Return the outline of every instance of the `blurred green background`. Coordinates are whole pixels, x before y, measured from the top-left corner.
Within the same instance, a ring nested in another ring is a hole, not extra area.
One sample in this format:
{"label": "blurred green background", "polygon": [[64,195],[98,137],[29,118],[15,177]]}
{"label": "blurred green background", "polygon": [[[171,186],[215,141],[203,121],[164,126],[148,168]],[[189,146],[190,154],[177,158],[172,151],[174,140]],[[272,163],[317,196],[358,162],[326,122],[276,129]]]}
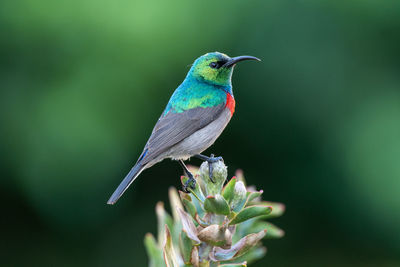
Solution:
{"label": "blurred green background", "polygon": [[0,152],[1,178],[0,182],[1,218],[0,266],[147,266],[147,257],[142,243],[145,232],[156,232],[155,203],[167,199],[167,190],[170,185],[178,186],[181,170],[178,164],[167,160],[145,171],[115,206],[106,206],[107,199],[137,159],[155,123],[173,91],[184,78],[193,60],[206,52],[219,51],[232,56],[247,54],[262,58],[262,63],[242,63],[235,70],[233,81],[237,104],[235,116],[216,144],[205,153],[223,155],[231,176],[238,167],[243,169],[248,182],[264,190],[264,199],[286,203],[288,212],[275,222],[287,232],[284,239],[264,242],[269,251],[266,257],[253,266],[400,266],[400,2],[363,0],[313,1],[282,0],[260,1],[97,1],[3,0],[0,4]]}

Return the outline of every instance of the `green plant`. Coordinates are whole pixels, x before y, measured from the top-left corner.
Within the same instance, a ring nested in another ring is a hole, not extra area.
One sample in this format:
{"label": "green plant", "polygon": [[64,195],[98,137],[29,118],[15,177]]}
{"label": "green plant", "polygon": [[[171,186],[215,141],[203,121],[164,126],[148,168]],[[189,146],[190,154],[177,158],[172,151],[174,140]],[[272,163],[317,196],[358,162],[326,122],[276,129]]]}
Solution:
{"label": "green plant", "polygon": [[[282,230],[265,220],[282,215],[285,208],[283,204],[265,201],[261,201],[262,190],[258,191],[252,186],[246,187],[245,180],[241,171],[237,171],[235,176],[224,186],[227,175],[227,168],[222,162],[214,163],[213,177],[214,183],[209,180],[208,163],[204,162],[199,169],[191,167],[191,171],[195,174],[197,183],[195,189],[190,189],[190,193],[179,192],[174,188],[170,188],[169,195],[172,217],[166,212],[162,202],[157,203],[156,208],[158,223],[158,236],[157,241],[151,233],[145,235],[145,244],[150,262],[149,266],[154,267],[168,266],[166,267],[197,266],[201,267],[210,266],[244,266],[264,256],[266,252],[260,241],[269,238],[280,238],[285,234]],[[187,181],[188,177],[181,176],[182,185]]]}

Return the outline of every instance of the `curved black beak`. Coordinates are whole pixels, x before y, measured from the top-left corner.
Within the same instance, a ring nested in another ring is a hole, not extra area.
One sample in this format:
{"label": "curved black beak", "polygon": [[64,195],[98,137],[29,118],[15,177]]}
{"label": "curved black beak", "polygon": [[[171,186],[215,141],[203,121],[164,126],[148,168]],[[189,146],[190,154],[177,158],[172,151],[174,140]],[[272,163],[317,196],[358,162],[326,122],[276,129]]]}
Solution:
{"label": "curved black beak", "polygon": [[239,56],[237,57],[232,58],[222,66],[223,67],[227,68],[231,67],[237,63],[241,61],[248,60],[252,60],[261,61],[261,60],[255,57],[251,56]]}

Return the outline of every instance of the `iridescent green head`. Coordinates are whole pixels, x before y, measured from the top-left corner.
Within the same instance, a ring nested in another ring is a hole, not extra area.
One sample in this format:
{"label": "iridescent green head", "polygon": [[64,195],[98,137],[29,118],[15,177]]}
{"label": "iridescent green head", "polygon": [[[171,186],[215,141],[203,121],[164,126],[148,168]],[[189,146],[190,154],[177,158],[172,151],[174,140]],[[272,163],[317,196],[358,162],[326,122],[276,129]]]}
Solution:
{"label": "iridescent green head", "polygon": [[188,75],[196,78],[202,81],[213,84],[222,86],[226,86],[231,84],[231,78],[234,66],[237,63],[244,60],[255,60],[260,61],[259,59],[251,56],[241,56],[232,58],[222,53],[216,52],[208,53],[196,59],[191,68]]}

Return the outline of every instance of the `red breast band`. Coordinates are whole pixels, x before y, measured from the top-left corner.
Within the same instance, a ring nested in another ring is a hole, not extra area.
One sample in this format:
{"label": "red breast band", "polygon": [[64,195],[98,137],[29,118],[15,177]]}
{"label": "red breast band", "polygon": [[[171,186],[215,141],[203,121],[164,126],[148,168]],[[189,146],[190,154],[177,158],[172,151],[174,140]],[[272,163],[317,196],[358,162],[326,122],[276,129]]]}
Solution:
{"label": "red breast band", "polygon": [[231,114],[231,116],[232,116],[235,110],[235,101],[233,97],[230,93],[226,93],[227,97],[226,100],[226,104],[225,106],[230,110]]}

